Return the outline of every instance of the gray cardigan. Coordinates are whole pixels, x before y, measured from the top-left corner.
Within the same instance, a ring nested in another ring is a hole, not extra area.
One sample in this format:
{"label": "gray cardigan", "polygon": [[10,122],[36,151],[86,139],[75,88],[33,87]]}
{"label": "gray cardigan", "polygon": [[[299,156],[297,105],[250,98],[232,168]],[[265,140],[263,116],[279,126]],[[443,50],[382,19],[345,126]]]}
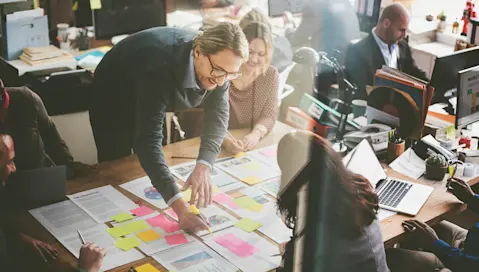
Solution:
{"label": "gray cardigan", "polygon": [[[120,103],[128,107],[132,104],[135,109],[134,117],[135,131],[134,149],[143,168],[150,178],[152,183],[167,203],[180,192],[166,164],[162,149],[163,129],[163,122],[166,112],[177,111],[195,107],[203,103],[205,111],[205,120],[201,136],[201,142],[198,159],[212,166],[219,152],[223,139],[226,134],[229,117],[229,109],[228,98],[229,82],[212,91],[183,87],[191,54],[192,44],[197,32],[178,28],[158,27],[136,33],[123,40],[112,48],[104,57],[95,72],[95,80],[98,84],[109,87],[101,89],[95,95],[99,101],[108,101],[115,97],[121,96],[128,97]],[[94,105],[100,107],[103,105]]]}

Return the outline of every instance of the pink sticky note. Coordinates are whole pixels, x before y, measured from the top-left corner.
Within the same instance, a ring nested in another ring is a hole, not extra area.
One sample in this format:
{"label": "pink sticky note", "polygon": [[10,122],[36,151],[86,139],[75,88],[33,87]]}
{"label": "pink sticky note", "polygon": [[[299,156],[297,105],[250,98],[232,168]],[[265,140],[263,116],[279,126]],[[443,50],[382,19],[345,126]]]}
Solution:
{"label": "pink sticky note", "polygon": [[259,152],[266,157],[270,158],[272,157],[276,157],[277,155],[277,149],[275,148],[269,148],[271,149],[266,149],[262,151]]}
{"label": "pink sticky note", "polygon": [[166,242],[170,245],[179,245],[183,244],[188,243],[188,241],[186,237],[183,233],[178,233],[180,234],[169,235],[165,236],[165,238]]}
{"label": "pink sticky note", "polygon": [[213,201],[214,201],[220,204],[224,204],[228,206],[232,209],[238,209],[240,208],[237,204],[232,201],[232,198],[224,193],[219,193],[214,196],[213,197]]}
{"label": "pink sticky note", "polygon": [[153,213],[154,211],[148,207],[144,206],[139,206],[141,207],[131,210],[132,213],[139,217],[147,215]]}
{"label": "pink sticky note", "polygon": [[170,233],[175,232],[181,230],[181,229],[178,223],[176,222],[170,221],[170,224],[165,228],[163,229],[168,233]]}
{"label": "pink sticky note", "polygon": [[259,249],[250,244],[246,242],[234,235],[230,233],[222,236],[215,237],[214,240],[217,243],[226,248],[240,257],[245,258],[250,256],[254,254],[259,251]]}
{"label": "pink sticky note", "polygon": [[164,229],[170,225],[171,221],[170,221],[162,214],[159,215],[145,220],[147,223],[153,227],[159,227],[163,229]]}

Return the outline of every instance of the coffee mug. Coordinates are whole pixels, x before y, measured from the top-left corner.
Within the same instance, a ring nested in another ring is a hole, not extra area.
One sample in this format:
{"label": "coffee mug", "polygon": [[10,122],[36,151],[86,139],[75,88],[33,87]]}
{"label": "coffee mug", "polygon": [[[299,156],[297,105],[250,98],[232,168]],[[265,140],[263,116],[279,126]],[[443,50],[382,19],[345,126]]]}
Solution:
{"label": "coffee mug", "polygon": [[353,100],[352,103],[352,111],[355,119],[356,118],[362,116],[363,116],[367,113],[366,112],[367,101],[363,100]]}

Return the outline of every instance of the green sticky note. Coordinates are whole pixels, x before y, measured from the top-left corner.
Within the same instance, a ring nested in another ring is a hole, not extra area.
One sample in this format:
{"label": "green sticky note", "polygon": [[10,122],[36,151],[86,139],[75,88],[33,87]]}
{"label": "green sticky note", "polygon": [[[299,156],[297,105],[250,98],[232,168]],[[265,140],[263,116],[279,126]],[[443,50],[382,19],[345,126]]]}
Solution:
{"label": "green sticky note", "polygon": [[450,139],[454,139],[455,137],[455,126],[453,125],[451,126],[449,126],[446,130],[447,137]]}
{"label": "green sticky note", "polygon": [[254,199],[248,196],[241,196],[243,197],[236,198],[232,200],[234,203],[241,207],[245,209],[247,209],[251,206],[258,204]]}
{"label": "green sticky note", "polygon": [[126,235],[126,232],[123,226],[119,226],[121,227],[108,228],[107,231],[112,237],[117,238]]}
{"label": "green sticky note", "polygon": [[119,223],[129,220],[133,219],[134,217],[134,216],[128,213],[124,212],[117,215],[111,217],[111,219]]}
{"label": "green sticky note", "polygon": [[102,7],[102,5],[101,0],[90,0],[90,7],[92,10],[97,9],[101,9]]}
{"label": "green sticky note", "polygon": [[262,225],[262,224],[251,219],[247,218],[243,218],[236,223],[235,226],[245,231],[246,232],[252,232],[261,227]]}
{"label": "green sticky note", "polygon": [[114,245],[124,251],[127,251],[139,246],[140,246],[140,243],[138,239],[134,237],[129,237],[131,238],[121,238],[117,239]]}
{"label": "green sticky note", "polygon": [[134,233],[147,229],[151,228],[150,227],[145,221],[139,220],[140,221],[135,221],[122,226],[128,234]]}

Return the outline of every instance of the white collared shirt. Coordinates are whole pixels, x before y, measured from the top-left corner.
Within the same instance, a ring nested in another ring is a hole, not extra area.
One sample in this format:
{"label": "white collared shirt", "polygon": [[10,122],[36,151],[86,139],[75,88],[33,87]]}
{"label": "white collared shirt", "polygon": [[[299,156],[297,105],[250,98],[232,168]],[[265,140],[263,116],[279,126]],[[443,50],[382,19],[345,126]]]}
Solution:
{"label": "white collared shirt", "polygon": [[397,44],[393,44],[390,48],[389,45],[385,43],[379,38],[375,32],[376,28],[373,28],[372,33],[373,36],[375,40],[379,47],[384,59],[386,65],[391,68],[398,69],[398,64],[397,66],[399,56]]}

